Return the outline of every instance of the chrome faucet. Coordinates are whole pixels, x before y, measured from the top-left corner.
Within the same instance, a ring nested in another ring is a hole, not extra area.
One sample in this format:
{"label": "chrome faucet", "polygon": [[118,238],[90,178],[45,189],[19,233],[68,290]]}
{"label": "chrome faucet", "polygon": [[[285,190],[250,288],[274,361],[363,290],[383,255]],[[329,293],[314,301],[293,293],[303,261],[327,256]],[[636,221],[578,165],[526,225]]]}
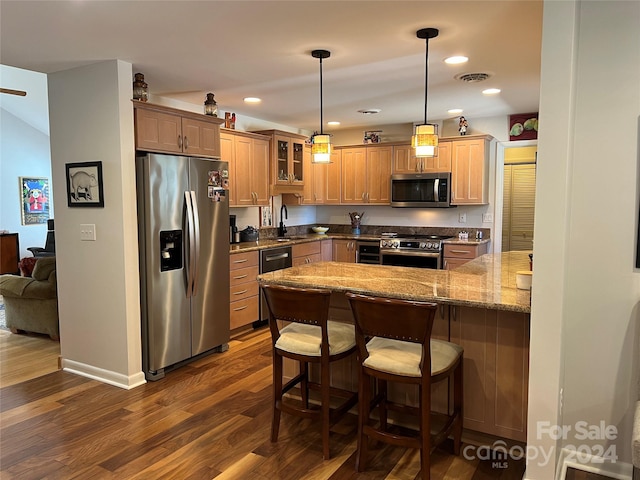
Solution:
{"label": "chrome faucet", "polygon": [[282,204],[280,211],[280,220],[278,230],[278,236],[283,238],[287,231],[284,224],[283,219],[283,210],[284,212],[284,218],[288,220],[288,213],[287,208],[285,204]]}

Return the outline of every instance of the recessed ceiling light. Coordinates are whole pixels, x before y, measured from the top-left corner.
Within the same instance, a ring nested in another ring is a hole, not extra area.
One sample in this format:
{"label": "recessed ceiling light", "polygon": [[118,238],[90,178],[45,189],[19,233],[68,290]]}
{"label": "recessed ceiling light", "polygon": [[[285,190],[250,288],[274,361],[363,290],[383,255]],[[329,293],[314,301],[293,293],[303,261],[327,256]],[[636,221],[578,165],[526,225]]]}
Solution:
{"label": "recessed ceiling light", "polygon": [[493,95],[497,94],[501,92],[501,90],[497,88],[490,88],[482,91],[483,94],[488,95]]}
{"label": "recessed ceiling light", "polygon": [[362,109],[358,110],[359,113],[366,114],[376,114],[381,112],[381,109],[373,108],[369,109]]}
{"label": "recessed ceiling light", "polygon": [[328,124],[327,125],[335,126],[340,125],[340,122],[338,121],[330,121],[326,123]]}
{"label": "recessed ceiling light", "polygon": [[244,100],[245,103],[256,104],[261,102],[261,99],[256,97],[248,97],[244,98]]}
{"label": "recessed ceiling light", "polygon": [[468,62],[468,57],[464,56],[453,56],[445,59],[445,63],[450,64],[460,64]]}
{"label": "recessed ceiling light", "polygon": [[454,115],[455,115],[459,114],[463,112],[463,109],[457,108],[456,109],[452,109],[448,110],[448,113]]}

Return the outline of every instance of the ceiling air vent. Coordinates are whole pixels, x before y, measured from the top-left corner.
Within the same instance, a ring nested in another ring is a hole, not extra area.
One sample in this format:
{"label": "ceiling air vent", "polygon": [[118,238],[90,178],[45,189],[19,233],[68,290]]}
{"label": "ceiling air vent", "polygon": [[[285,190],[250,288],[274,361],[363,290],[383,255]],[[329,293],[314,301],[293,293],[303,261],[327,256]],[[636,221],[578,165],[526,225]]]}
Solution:
{"label": "ceiling air vent", "polygon": [[470,83],[480,82],[489,79],[490,75],[486,73],[464,73],[466,74],[461,74],[454,77],[455,79]]}

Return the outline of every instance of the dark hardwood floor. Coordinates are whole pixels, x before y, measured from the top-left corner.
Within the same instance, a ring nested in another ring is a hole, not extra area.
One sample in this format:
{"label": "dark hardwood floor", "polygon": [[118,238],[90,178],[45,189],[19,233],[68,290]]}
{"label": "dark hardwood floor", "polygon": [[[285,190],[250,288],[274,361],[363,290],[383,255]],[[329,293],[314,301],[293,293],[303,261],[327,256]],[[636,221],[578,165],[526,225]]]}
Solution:
{"label": "dark hardwood floor", "polygon": [[[323,461],[319,428],[309,421],[282,415],[279,442],[270,443],[271,393],[271,363],[269,334],[266,327],[232,340],[229,352],[209,356],[167,374],[166,378],[128,391],[62,371],[51,373],[0,389],[0,479],[7,479],[244,479],[250,480],[349,479],[416,479],[419,473],[419,459],[415,451],[391,446],[371,445],[368,470],[360,474],[355,471],[356,417],[348,416],[333,427],[331,439],[332,460]],[[488,479],[521,480],[525,468],[524,461],[509,461],[507,468],[493,468],[490,461],[467,460],[461,456],[453,456],[447,446],[432,454],[432,479],[484,480]]]}

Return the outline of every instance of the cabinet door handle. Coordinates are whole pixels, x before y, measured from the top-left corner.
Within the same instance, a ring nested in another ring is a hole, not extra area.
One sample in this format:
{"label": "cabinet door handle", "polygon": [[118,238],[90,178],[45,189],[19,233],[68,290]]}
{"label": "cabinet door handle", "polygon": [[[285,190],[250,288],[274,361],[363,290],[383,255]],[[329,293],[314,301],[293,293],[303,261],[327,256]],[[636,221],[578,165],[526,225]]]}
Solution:
{"label": "cabinet door handle", "polygon": [[364,191],[361,195],[361,200],[364,201],[365,194]]}
{"label": "cabinet door handle", "polygon": [[235,276],[234,279],[240,279],[245,278],[249,275],[247,274],[243,274],[245,275]]}
{"label": "cabinet door handle", "polygon": [[242,291],[234,292],[234,295],[241,295],[248,292],[248,289],[246,289]]}
{"label": "cabinet door handle", "polygon": [[454,322],[457,321],[457,310],[455,305],[452,305],[452,318]]}
{"label": "cabinet door handle", "polygon": [[238,260],[234,260],[233,263],[237,264],[241,263],[245,263],[249,260],[245,258],[246,259]]}
{"label": "cabinet door handle", "polygon": [[189,147],[188,142],[188,137],[186,136],[184,136],[184,148],[186,151]]}
{"label": "cabinet door handle", "polygon": [[178,146],[181,150],[183,145],[182,137],[181,135],[178,135]]}
{"label": "cabinet door handle", "polygon": [[238,308],[234,308],[234,311],[240,311],[245,309],[248,308],[248,305],[244,305],[244,306]]}

